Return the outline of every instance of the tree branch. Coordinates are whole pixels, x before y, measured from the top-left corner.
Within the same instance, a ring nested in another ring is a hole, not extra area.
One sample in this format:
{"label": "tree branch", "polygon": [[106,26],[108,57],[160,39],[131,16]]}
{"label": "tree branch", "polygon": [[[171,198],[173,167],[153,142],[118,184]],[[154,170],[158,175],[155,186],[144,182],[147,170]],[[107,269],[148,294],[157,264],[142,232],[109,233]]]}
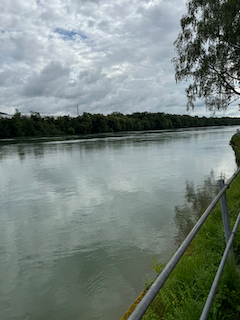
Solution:
{"label": "tree branch", "polygon": [[240,95],[240,92],[237,92],[233,86],[229,84],[229,83],[223,75],[217,71],[214,67],[210,66],[208,67],[210,68],[215,71],[215,72],[223,81],[227,87],[229,89],[235,93],[235,94]]}

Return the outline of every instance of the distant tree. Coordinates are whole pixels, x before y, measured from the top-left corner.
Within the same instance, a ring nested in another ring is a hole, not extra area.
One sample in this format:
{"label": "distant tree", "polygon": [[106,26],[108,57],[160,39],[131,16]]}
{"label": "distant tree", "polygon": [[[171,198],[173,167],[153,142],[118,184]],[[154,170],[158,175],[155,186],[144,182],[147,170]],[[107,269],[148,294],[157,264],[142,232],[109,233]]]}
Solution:
{"label": "distant tree", "polygon": [[23,130],[23,128],[21,118],[21,111],[20,113],[18,109],[15,109],[15,113],[11,120],[13,120],[10,122],[11,132],[11,136],[15,137],[19,137],[24,135]]}
{"label": "distant tree", "polygon": [[35,135],[39,136],[44,135],[44,131],[43,122],[45,120],[41,117],[40,113],[31,111],[31,115],[30,118],[33,123],[34,131],[34,135]]}
{"label": "distant tree", "polygon": [[227,125],[240,124],[240,118],[231,118],[227,117],[221,118],[192,117],[188,115],[174,115],[162,113],[148,113],[150,112],[135,113],[128,115],[124,115],[120,113],[115,113],[105,116],[101,114],[82,113],[84,115],[73,118],[69,116],[61,116],[56,119],[53,117],[43,117],[37,112],[31,112],[31,116],[23,115],[17,110],[11,119],[0,118],[0,139],[13,137],[28,136],[36,136],[69,135],[78,134],[101,133],[107,132],[141,130],[153,130],[177,128],[185,128],[197,126],[222,125]]}
{"label": "distant tree", "polygon": [[171,118],[172,123],[174,128],[181,128],[182,126],[182,121],[180,116],[178,115],[172,115]]}
{"label": "distant tree", "polygon": [[92,121],[92,132],[95,133],[99,133],[108,132],[109,128],[107,123],[107,119],[104,115],[100,114],[95,114],[91,117]]}
{"label": "distant tree", "polygon": [[0,139],[7,138],[8,138],[12,136],[11,131],[11,119],[8,119],[0,118]]}
{"label": "distant tree", "polygon": [[177,55],[173,60],[175,68],[175,76],[177,83],[186,80],[190,80],[190,84],[186,90],[186,95],[188,99],[187,108],[194,108],[194,103],[197,98],[201,99],[205,99],[205,104],[210,110],[225,109],[234,101],[240,98],[240,92],[239,88],[240,80],[240,0],[189,0],[187,3],[187,14],[182,17],[181,22],[181,31],[178,37],[174,43]]}
{"label": "distant tree", "polygon": [[118,114],[116,114],[115,112],[113,113],[112,114],[107,116],[108,124],[108,126],[110,130],[111,131],[115,132],[123,130],[122,129],[122,127],[119,120]]}
{"label": "distant tree", "polygon": [[124,117],[124,114],[123,114],[119,112],[115,112],[117,111],[113,112],[110,114],[118,117]]}

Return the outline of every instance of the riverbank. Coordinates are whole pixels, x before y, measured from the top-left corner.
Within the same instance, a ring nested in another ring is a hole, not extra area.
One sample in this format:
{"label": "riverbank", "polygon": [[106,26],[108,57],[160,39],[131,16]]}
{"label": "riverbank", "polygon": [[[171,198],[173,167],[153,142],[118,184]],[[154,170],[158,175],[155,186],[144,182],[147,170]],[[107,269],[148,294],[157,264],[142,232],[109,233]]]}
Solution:
{"label": "riverbank", "polygon": [[236,133],[232,138],[230,142],[231,145],[235,153],[236,161],[239,167],[240,163],[240,138]]}
{"label": "riverbank", "polygon": [[219,118],[209,117],[211,118],[194,116],[159,113],[138,112],[125,115],[118,112],[114,112],[108,115],[98,114],[92,114],[84,112],[81,116],[76,117],[64,116],[55,117],[51,116],[42,116],[37,112],[32,112],[31,115],[23,115],[16,109],[15,113],[12,117],[8,118],[0,116],[0,139],[28,137],[40,137],[63,136],[70,135],[68,136],[102,133],[124,132],[133,131],[166,130],[185,128],[191,128],[215,126],[225,126],[240,125],[240,118],[235,118],[225,117]]}
{"label": "riverbank", "polygon": [[[199,319],[225,248],[225,243],[220,204],[218,203],[192,242],[190,246],[151,305],[142,319],[146,320],[155,319],[179,319],[190,320]],[[239,302],[240,294],[240,279],[236,267],[227,263],[224,269],[208,318],[209,319],[235,319],[240,318],[240,306]],[[240,174],[233,182],[227,192],[227,197],[231,227],[232,229],[240,208]],[[236,265],[240,265],[240,233],[239,229],[233,243],[235,256]],[[238,164],[240,159],[240,137],[234,135],[231,141],[236,157]],[[158,273],[163,269],[164,265],[159,264],[155,258],[153,268]]]}

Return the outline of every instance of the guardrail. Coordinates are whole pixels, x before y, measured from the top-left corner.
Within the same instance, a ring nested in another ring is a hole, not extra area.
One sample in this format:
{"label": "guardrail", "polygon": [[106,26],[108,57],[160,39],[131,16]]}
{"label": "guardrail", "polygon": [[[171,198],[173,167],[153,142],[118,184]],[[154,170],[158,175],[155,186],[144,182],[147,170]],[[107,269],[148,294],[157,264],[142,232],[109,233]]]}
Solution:
{"label": "guardrail", "polygon": [[202,215],[176,252],[167,264],[163,270],[158,276],[145,295],[128,319],[129,320],[140,320],[144,314],[171,273],[181,258],[191,242],[209,215],[220,199],[221,203],[221,206],[224,228],[226,244],[226,248],[220,264],[203,311],[200,320],[204,320],[206,319],[212,303],[216,289],[226,261],[229,251],[230,253],[230,259],[234,260],[234,255],[233,251],[232,246],[233,239],[240,219],[240,212],[239,214],[232,232],[231,232],[228,212],[226,196],[225,192],[229,187],[232,182],[236,177],[240,171],[240,167],[227,182],[228,183],[224,183],[224,180],[219,180],[218,186],[220,191]]}

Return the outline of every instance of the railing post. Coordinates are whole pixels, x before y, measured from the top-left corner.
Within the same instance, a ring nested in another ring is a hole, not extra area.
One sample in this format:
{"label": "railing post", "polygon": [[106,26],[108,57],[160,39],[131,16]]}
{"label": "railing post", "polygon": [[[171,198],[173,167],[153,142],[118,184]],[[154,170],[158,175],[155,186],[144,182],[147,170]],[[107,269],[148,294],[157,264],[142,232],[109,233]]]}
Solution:
{"label": "railing post", "polygon": [[[226,193],[225,191],[220,199],[223,223],[224,227],[225,238],[226,244],[227,245],[229,239],[231,234],[230,222],[229,217],[227,202]],[[229,257],[231,262],[234,262],[234,253],[232,245],[229,252]],[[219,180],[218,181],[218,186],[220,192],[225,185],[225,184],[223,179]]]}

